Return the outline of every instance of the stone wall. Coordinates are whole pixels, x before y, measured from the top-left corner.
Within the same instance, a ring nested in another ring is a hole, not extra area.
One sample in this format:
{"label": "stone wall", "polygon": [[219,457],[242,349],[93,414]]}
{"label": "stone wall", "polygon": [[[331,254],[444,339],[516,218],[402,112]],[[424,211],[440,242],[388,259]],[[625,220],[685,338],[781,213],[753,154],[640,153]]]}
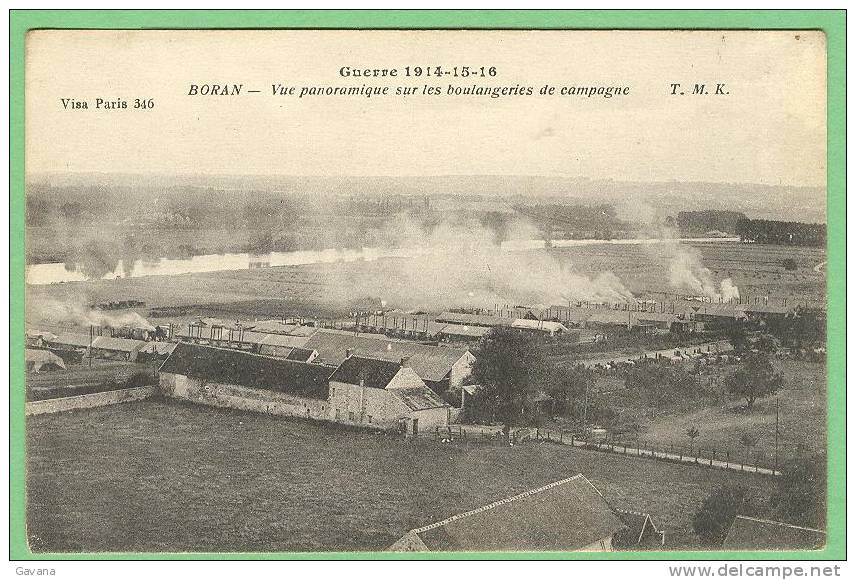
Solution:
{"label": "stone wall", "polygon": [[155,391],[154,385],[134,388],[115,390],[89,394],[27,402],[26,407],[26,415],[35,415],[96,407],[141,400],[152,396]]}

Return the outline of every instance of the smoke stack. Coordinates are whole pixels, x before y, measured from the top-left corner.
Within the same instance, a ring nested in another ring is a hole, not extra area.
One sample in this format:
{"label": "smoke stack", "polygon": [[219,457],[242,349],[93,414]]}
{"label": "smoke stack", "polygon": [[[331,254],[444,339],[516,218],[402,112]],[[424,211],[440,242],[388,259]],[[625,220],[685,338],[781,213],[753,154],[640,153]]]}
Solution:
{"label": "smoke stack", "polygon": [[401,357],[400,362],[400,366],[403,367],[404,367],[409,360],[410,357]]}
{"label": "smoke stack", "polygon": [[346,359],[351,357],[352,353],[352,350],[350,349],[346,349]]}

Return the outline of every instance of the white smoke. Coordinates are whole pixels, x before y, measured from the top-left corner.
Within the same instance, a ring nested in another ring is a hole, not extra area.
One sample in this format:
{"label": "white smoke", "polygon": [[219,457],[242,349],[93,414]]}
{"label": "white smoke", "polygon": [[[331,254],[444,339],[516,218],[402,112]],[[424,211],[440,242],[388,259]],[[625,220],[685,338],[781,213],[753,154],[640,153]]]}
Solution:
{"label": "white smoke", "polygon": [[700,254],[692,248],[683,245],[676,241],[666,241],[664,245],[668,259],[668,271],[670,284],[673,288],[690,293],[694,296],[703,296],[714,301],[727,301],[740,297],[739,290],[730,278],[723,279],[718,286],[711,271],[703,265]]}
{"label": "white smoke", "polygon": [[[592,278],[575,271],[571,265],[558,259],[554,253],[542,250],[506,251],[496,242],[494,231],[483,226],[476,220],[447,220],[427,231],[420,225],[400,216],[380,236],[392,246],[405,248],[407,258],[387,262],[381,275],[334,281],[329,286],[337,288],[343,301],[362,296],[377,296],[397,305],[411,308],[444,309],[454,306],[483,307],[499,304],[564,304],[570,301],[610,302],[630,302],[634,297],[614,273],[604,272]],[[542,234],[525,221],[518,220],[508,229],[514,239],[538,239]]]}
{"label": "white smoke", "polygon": [[62,324],[69,324],[77,326],[108,326],[116,328],[124,327],[137,328],[152,331],[156,328],[137,312],[131,311],[118,313],[96,310],[82,304],[78,304],[51,299],[44,299],[30,305],[28,309],[37,314],[46,321]]}

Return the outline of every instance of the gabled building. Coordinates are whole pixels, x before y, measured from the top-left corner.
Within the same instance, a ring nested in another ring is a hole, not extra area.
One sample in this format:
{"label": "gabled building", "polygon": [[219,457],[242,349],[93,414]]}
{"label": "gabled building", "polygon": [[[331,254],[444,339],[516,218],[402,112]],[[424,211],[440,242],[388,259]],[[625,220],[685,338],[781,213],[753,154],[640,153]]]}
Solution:
{"label": "gabled building", "polygon": [[381,429],[395,429],[415,436],[421,431],[429,431],[448,424],[451,408],[421,380],[418,374],[403,361],[399,363],[357,356],[351,356],[342,362],[330,377],[329,390],[330,420],[339,423],[363,426],[375,426]]}
{"label": "gabled building", "polygon": [[410,531],[390,547],[389,551],[447,551],[454,552],[517,551],[613,551],[613,537],[626,527],[592,483],[582,475],[578,475],[543,486]]}
{"label": "gabled building", "polygon": [[459,387],[470,374],[475,357],[466,347],[435,346],[391,339],[385,336],[321,329],[301,346],[316,351],[319,356],[313,362],[337,366],[351,355],[399,363],[404,358],[407,362],[406,366],[414,370],[421,380],[437,393],[442,393],[452,387]]}

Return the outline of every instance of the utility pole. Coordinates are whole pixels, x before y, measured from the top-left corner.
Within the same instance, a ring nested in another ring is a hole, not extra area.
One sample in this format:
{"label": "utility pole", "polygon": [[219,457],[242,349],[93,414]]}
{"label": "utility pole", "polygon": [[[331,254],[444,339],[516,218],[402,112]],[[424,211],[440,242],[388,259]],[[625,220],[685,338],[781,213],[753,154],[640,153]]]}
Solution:
{"label": "utility pole", "polygon": [[779,398],[777,395],[776,402],[776,414],[775,433],[774,456],[774,476],[778,469],[778,450],[779,428]]}
{"label": "utility pole", "polygon": [[90,336],[88,352],[89,357],[89,368],[93,367],[92,366],[92,352],[93,340],[94,330],[92,325],[90,323],[90,329],[89,327],[90,332]]}
{"label": "utility pole", "polygon": [[588,390],[588,382],[586,382],[584,392],[584,401],[583,424],[583,432],[585,436],[586,434],[586,439],[588,439],[587,432],[587,412]]}

